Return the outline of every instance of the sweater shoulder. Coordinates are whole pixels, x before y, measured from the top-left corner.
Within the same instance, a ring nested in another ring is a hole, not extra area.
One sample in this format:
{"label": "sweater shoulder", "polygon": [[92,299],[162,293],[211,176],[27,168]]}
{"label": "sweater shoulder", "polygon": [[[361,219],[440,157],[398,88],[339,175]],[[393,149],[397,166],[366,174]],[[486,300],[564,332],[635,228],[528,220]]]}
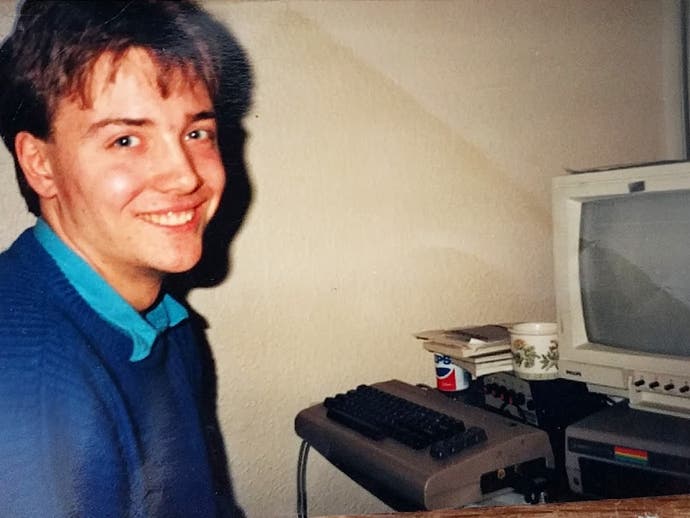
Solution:
{"label": "sweater shoulder", "polygon": [[29,229],[21,234],[9,248],[0,254],[0,354],[4,361],[37,361],[37,357],[44,356],[47,350],[58,351],[63,350],[62,344],[78,336],[78,329],[72,329],[66,316],[65,308],[73,297],[66,288],[67,280],[54,262],[33,236],[33,232]]}
{"label": "sweater shoulder", "polygon": [[9,248],[0,254],[0,327],[13,326],[19,324],[25,317],[31,320],[35,320],[37,316],[45,320],[50,320],[56,306],[54,302],[55,298],[50,288],[51,284],[60,281],[60,277],[64,277],[59,270],[54,262],[36,240],[30,229],[23,232]]}
{"label": "sweater shoulder", "polygon": [[7,306],[6,301],[17,294],[24,294],[32,296],[45,295],[46,287],[50,278],[60,273],[56,264],[34,237],[32,232],[30,228],[21,234],[8,249],[0,253],[0,305]]}

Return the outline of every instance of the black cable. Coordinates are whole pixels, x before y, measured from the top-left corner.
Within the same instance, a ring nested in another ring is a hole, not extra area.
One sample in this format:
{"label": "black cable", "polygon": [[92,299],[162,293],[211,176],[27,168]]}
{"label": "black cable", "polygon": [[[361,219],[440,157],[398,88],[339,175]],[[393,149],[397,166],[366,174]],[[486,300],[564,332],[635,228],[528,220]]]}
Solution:
{"label": "black cable", "polygon": [[308,453],[310,446],[307,441],[302,441],[299,452],[297,470],[297,514],[298,518],[308,518],[307,510],[308,512],[306,485],[306,473]]}

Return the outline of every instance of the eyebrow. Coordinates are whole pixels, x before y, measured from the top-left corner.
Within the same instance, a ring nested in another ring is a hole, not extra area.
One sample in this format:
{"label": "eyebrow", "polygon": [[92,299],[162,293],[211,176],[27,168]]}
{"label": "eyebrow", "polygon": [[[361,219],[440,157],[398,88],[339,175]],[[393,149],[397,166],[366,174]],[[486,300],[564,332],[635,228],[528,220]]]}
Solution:
{"label": "eyebrow", "polygon": [[[154,125],[153,120],[146,118],[136,118],[117,117],[102,119],[90,125],[84,134],[84,136],[88,136],[92,135],[102,128],[112,125],[119,126],[129,126],[142,127]],[[192,115],[189,119],[189,122],[197,122],[203,120],[216,119],[216,114],[212,111],[202,111]]]}

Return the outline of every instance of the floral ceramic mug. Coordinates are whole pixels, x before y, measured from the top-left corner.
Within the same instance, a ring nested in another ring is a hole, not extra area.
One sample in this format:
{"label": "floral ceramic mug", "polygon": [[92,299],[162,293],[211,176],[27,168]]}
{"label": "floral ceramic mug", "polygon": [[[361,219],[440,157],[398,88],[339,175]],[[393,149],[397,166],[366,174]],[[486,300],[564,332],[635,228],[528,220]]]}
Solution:
{"label": "floral ceramic mug", "polygon": [[558,339],[556,323],[536,322],[514,324],[509,330],[511,341],[511,350],[513,357],[513,367],[516,375],[524,379],[538,380],[543,379],[555,379],[558,375]]}

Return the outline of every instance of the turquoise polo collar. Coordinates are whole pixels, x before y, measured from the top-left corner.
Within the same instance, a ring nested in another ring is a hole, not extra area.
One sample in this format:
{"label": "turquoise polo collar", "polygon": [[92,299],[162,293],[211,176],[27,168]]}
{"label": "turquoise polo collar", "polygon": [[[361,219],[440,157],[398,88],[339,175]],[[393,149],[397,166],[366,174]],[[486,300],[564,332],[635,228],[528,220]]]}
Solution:
{"label": "turquoise polo collar", "polygon": [[167,293],[159,303],[142,316],[127,302],[85,261],[68,247],[55,233],[43,219],[39,218],[33,230],[35,237],[53,259],[71,284],[87,303],[104,319],[129,336],[133,342],[133,351],[129,361],[134,362],[147,358],[157,337],[165,331],[188,318],[188,311]]}

